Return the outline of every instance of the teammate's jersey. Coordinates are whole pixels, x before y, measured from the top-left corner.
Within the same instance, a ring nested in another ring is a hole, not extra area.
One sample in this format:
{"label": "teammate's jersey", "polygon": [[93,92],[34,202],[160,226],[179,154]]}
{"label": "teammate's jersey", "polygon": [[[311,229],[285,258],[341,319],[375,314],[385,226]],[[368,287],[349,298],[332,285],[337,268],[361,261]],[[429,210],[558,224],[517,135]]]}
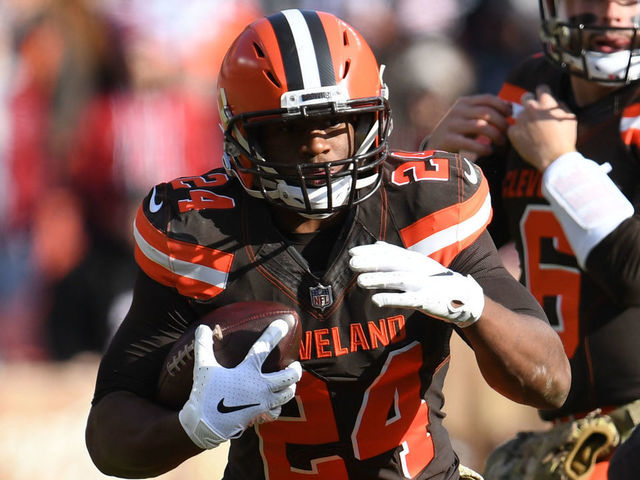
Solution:
{"label": "teammate's jersey", "polygon": [[143,202],[135,222],[136,260],[144,272],[138,280],[132,308],[102,361],[94,402],[113,390],[128,390],[153,399],[160,367],[173,341],[197,318],[216,307],[239,301],[264,300],[281,302],[296,307],[304,327],[299,354],[304,373],[297,386],[295,399],[283,406],[279,420],[250,428],[238,439],[232,440],[225,479],[305,479],[458,479],[458,461],[442,423],[444,398],[442,388],[449,361],[449,341],[453,328],[449,323],[406,309],[377,307],[371,300],[372,292],[358,287],[349,265],[349,248],[382,240],[424,253],[463,274],[472,274],[488,296],[510,308],[544,319],[544,314],[525,288],[509,277],[485,228],[491,219],[489,187],[479,168],[451,153],[399,153],[388,158],[383,187],[352,211],[332,248],[325,271],[319,278],[310,272],[308,263],[275,227],[267,202],[247,196],[237,181],[229,178],[223,170],[214,170],[202,176],[178,179],[155,187]]}
{"label": "teammate's jersey", "polygon": [[[561,410],[541,412],[543,418],[549,419],[570,413],[578,414],[600,407],[620,405],[640,397],[640,272],[640,222],[637,214],[624,222],[592,251],[588,258],[585,271],[581,271],[560,225],[541,193],[541,173],[520,158],[514,148],[508,148],[494,156],[478,161],[490,181],[495,213],[490,230],[497,244],[510,237],[515,240],[522,268],[522,279],[543,307],[553,327],[559,332],[572,367],[572,387],[566,403]],[[594,104],[581,108],[577,107],[573,99],[568,76],[539,56],[534,56],[519,65],[508,77],[499,95],[513,104],[514,116],[521,109],[520,98],[525,91],[534,92],[537,85],[548,84],[554,97],[567,104],[576,115],[578,122],[577,148],[584,156],[601,164],[609,162],[612,167],[609,176],[634,205],[636,212],[640,211],[640,164],[638,150],[640,143],[640,90],[637,83],[618,90]],[[591,192],[597,198],[599,192]]]}

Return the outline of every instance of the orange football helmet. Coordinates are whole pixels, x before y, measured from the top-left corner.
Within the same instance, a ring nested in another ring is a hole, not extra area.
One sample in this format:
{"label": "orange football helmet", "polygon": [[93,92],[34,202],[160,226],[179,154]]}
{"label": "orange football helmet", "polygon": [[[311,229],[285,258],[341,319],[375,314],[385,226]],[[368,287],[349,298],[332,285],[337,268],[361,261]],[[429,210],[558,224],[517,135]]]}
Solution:
{"label": "orange football helmet", "polygon": [[[381,183],[381,166],[387,154],[391,120],[387,89],[382,80],[382,74],[374,55],[364,38],[348,24],[331,14],[317,11],[290,9],[252,22],[234,41],[223,60],[218,81],[218,100],[225,140],[224,166],[230,174],[236,176],[249,194],[292,209],[307,217],[323,218],[338,210],[359,203],[374,193]],[[263,155],[251,130],[267,122],[286,122],[310,118],[333,117],[344,114],[356,117],[356,151],[353,157],[322,165],[300,162],[296,167],[297,173],[284,175],[285,165]],[[338,173],[332,173],[330,166],[345,165]]]}

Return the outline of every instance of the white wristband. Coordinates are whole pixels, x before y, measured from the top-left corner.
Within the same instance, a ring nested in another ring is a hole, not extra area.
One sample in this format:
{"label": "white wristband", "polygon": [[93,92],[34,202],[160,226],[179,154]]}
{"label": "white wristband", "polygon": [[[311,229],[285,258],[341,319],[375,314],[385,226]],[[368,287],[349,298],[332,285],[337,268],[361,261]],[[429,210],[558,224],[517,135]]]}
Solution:
{"label": "white wristband", "polygon": [[571,152],[558,157],[545,171],[542,178],[542,193],[549,202],[576,256],[579,265],[584,268],[589,252],[605,237],[626,219],[634,214],[634,207],[608,176],[611,166],[607,163],[600,165],[593,161],[585,158],[579,152]]}
{"label": "white wristband", "polygon": [[191,403],[188,402],[179,413],[179,420],[181,425],[191,440],[199,447],[203,449],[213,449],[226,440],[214,431],[199,414]]}

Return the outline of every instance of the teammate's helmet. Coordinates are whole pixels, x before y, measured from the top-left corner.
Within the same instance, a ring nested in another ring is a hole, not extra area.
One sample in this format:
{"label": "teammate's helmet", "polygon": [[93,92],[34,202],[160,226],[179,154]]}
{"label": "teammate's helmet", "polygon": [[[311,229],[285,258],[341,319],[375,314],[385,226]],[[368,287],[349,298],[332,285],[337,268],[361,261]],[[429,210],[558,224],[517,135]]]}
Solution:
{"label": "teammate's helmet", "polygon": [[[539,0],[541,20],[541,34],[547,56],[553,61],[571,74],[604,84],[621,85],[640,79],[640,42],[638,24],[640,16],[640,0]],[[617,8],[616,18],[608,10],[612,5]]]}
{"label": "teammate's helmet", "polygon": [[[373,194],[381,184],[381,166],[387,154],[390,119],[387,90],[382,81],[382,72],[369,46],[360,34],[343,21],[328,13],[291,9],[258,20],[249,25],[234,41],[223,60],[218,81],[218,101],[225,137],[224,165],[229,174],[236,176],[249,194],[292,209],[307,217],[323,218],[338,210],[359,203]],[[280,163],[274,158],[265,158],[256,139],[255,129],[268,122],[281,122],[312,118],[333,117],[347,113],[354,120],[356,147],[354,157],[324,164],[299,163],[291,174],[291,166]]]}

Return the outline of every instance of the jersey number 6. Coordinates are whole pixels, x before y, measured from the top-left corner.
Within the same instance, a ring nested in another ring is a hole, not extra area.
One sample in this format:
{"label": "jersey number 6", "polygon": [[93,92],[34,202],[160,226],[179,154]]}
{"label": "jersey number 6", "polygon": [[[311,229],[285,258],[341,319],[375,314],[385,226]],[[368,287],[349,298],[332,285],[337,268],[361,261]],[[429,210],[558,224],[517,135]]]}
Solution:
{"label": "jersey number 6", "polygon": [[521,235],[523,242],[525,278],[529,289],[544,309],[551,324],[561,337],[567,356],[571,359],[577,347],[579,329],[578,322],[580,287],[581,280],[573,252],[550,206],[534,205],[528,207],[522,217],[520,224]]}

